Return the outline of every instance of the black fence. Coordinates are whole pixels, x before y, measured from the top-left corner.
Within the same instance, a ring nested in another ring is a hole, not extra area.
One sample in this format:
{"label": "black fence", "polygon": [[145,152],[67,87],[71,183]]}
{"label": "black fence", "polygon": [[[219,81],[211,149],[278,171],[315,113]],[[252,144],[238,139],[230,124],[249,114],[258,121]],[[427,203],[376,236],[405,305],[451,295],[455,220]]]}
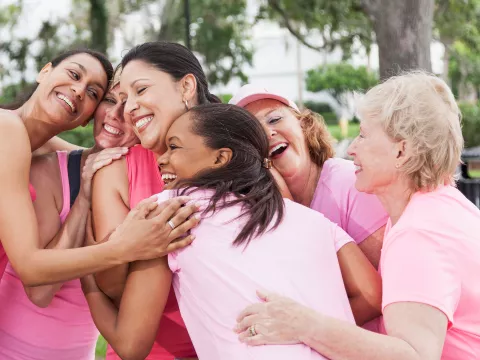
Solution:
{"label": "black fence", "polygon": [[469,164],[472,162],[476,162],[480,163],[480,146],[475,148],[467,149],[463,152],[462,157],[463,163],[460,167],[460,177],[457,183],[458,189],[471,201],[480,209],[480,178],[471,178],[469,170]]}

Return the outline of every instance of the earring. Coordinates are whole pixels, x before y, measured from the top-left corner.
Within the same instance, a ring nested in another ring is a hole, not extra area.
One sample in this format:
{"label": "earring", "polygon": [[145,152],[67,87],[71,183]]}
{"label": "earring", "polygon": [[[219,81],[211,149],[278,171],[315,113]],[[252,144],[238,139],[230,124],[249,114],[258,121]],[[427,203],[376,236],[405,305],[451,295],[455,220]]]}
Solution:
{"label": "earring", "polygon": [[395,166],[396,169],[400,168],[400,165],[397,163]]}
{"label": "earring", "polygon": [[188,100],[184,99],[184,103],[185,105],[186,111],[189,111]]}

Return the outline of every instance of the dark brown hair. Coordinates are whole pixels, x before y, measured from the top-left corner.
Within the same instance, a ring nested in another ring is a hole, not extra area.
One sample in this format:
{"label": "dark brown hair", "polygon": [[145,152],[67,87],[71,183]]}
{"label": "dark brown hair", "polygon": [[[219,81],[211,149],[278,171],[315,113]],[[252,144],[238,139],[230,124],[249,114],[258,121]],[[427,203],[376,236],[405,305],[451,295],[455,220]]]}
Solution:
{"label": "dark brown hair", "polygon": [[[106,74],[107,78],[107,86],[112,79],[113,73],[113,67],[111,63],[105,55],[99,52],[93,50],[87,49],[74,49],[65,52],[59,55],[50,61],[54,69],[57,66],[65,60],[72,56],[79,54],[87,54],[93,57],[98,60],[101,64]],[[36,84],[30,86],[12,103],[5,105],[0,105],[0,108],[11,110],[16,109],[20,107],[28,100],[29,100],[37,88],[39,83],[34,83]]]}
{"label": "dark brown hair", "polygon": [[195,78],[197,82],[197,100],[198,104],[215,103],[221,103],[221,100],[216,96],[210,93],[206,76],[198,60],[193,53],[181,44],[164,41],[157,41],[153,42],[146,42],[131,49],[122,59],[121,66],[123,69],[130,61],[139,60],[152,65],[159,70],[167,73],[178,81],[188,74],[192,74]]}
{"label": "dark brown hair", "polygon": [[[208,104],[194,107],[189,112],[192,121],[191,130],[194,134],[201,136],[204,140],[205,145],[212,149],[228,148],[232,150],[232,158],[225,166],[213,170],[209,169],[202,172],[194,178],[182,181],[181,186],[186,188],[182,190],[180,194],[188,194],[194,191],[204,189],[210,189],[215,191],[205,211],[206,213],[233,206],[237,204],[242,204],[243,211],[239,217],[248,217],[247,221],[234,241],[234,245],[248,244],[253,238],[277,227],[283,219],[284,213],[284,204],[282,196],[272,175],[264,165],[264,161],[268,156],[269,145],[267,137],[260,123],[247,111],[234,105],[220,104]],[[231,194],[236,196],[232,199],[227,196]]]}

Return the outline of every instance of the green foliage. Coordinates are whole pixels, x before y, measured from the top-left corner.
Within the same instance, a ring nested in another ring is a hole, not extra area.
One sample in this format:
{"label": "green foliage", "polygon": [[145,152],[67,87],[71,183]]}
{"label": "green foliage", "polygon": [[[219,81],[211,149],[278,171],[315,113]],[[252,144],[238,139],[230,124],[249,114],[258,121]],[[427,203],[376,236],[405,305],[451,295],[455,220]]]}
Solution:
{"label": "green foliage", "polygon": [[59,137],[73,144],[85,147],[92,147],[94,143],[93,132],[93,126],[91,123],[85,127],[78,127],[74,129],[60,134]]}
{"label": "green foliage", "polygon": [[[358,123],[354,123],[350,122],[348,125],[348,131],[347,138],[351,139],[355,137],[359,134],[359,128],[360,128]],[[342,140],[343,138],[341,134],[341,129],[339,125],[338,124],[336,125],[328,125],[328,129],[333,138],[337,139],[338,140]]]}
{"label": "green foliage", "polygon": [[221,94],[217,95],[220,99],[222,102],[223,103],[228,103],[233,96],[232,94]]}
{"label": "green foliage", "polygon": [[95,352],[95,355],[98,357],[105,358],[107,350],[107,343],[105,339],[100,335],[97,341]]}
{"label": "green foliage", "polygon": [[366,90],[378,83],[378,79],[375,73],[370,72],[363,66],[356,68],[347,63],[340,63],[336,64],[330,64],[309,70],[307,74],[306,82],[308,91],[317,92],[326,91],[342,105],[346,104],[345,95],[354,91]]}
{"label": "green foliage", "polygon": [[309,100],[304,102],[304,106],[309,109],[317,113],[321,114],[330,113],[334,112],[329,103],[313,101]]}
{"label": "green foliage", "polygon": [[462,131],[465,142],[465,147],[467,148],[476,146],[480,146],[480,103],[473,104],[469,103],[461,103],[459,104],[462,115]]}
{"label": "green foliage", "polygon": [[338,125],[338,118],[335,112],[325,112],[323,113],[319,113],[324,119],[325,123],[328,125]]}

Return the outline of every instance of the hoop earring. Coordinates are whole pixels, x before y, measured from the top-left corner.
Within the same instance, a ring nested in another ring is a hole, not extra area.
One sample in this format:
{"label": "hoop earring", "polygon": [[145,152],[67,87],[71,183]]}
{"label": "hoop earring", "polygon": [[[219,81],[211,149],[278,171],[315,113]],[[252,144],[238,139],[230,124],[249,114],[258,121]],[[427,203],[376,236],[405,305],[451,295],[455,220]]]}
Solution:
{"label": "hoop earring", "polygon": [[184,102],[186,110],[187,111],[189,111],[188,100],[185,99]]}

